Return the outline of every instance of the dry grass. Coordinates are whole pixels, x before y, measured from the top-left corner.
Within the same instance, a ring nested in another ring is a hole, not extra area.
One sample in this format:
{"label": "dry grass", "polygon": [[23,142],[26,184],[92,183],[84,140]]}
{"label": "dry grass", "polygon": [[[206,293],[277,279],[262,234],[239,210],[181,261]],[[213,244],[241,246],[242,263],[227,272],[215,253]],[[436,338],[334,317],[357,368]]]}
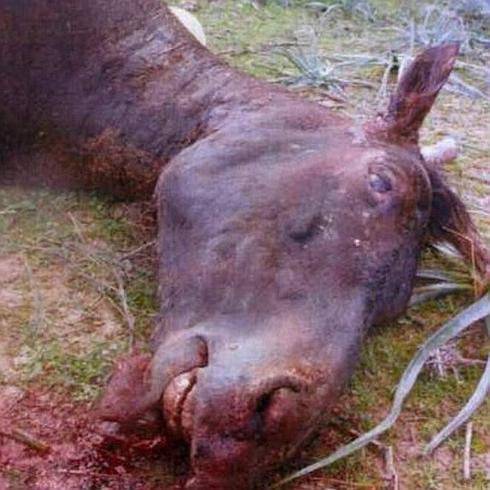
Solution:
{"label": "dry grass", "polygon": [[[148,336],[156,310],[152,226],[145,207],[112,203],[99,197],[17,189],[0,189],[0,392],[13,386],[26,391],[32,383],[41,383],[79,400],[92,401],[97,395],[113,359],[133,342],[143,342]],[[290,486],[294,490],[319,488],[352,489],[393,488],[393,480],[387,479],[386,447],[391,445],[401,489],[485,489],[490,482],[490,407],[488,401],[474,418],[472,450],[472,480],[463,480],[464,433],[458,433],[432,457],[421,459],[418,454],[424,443],[445,424],[469,396],[482,370],[477,364],[459,367],[458,376],[434,377],[428,371],[417,385],[398,424],[382,441],[318,474]],[[387,54],[398,35],[395,28],[396,1],[371,2],[383,15],[376,23],[341,13],[326,19],[300,5],[307,2],[288,2],[299,6],[285,9],[277,1],[256,9],[247,1],[201,2],[196,14],[203,22],[212,50],[221,53],[229,62],[255,75],[273,80],[297,73],[285,58],[277,55],[277,50],[305,44],[305,25],[318,34],[317,52],[326,56],[341,53],[364,54]],[[458,295],[413,308],[407,316],[372,334],[364,349],[362,363],[338,409],[317,440],[296,460],[295,469],[324,456],[360,432],[370,428],[387,413],[394,385],[419,344],[469,299]],[[424,127],[423,140],[428,143],[450,134],[463,144],[463,155],[448,169],[451,180],[468,203],[483,233],[490,240],[490,133],[489,104],[445,92]],[[352,85],[345,87],[345,102],[334,100],[321,86],[304,94],[341,111],[360,117],[375,111],[386,98],[377,99],[379,85],[385,71],[383,66],[371,66],[361,72],[364,80],[375,87]],[[482,333],[476,330],[461,340],[459,347],[465,358],[483,358],[489,347]],[[474,63],[471,56],[462,60]],[[280,473],[286,475],[292,467]]]}
{"label": "dry grass", "polygon": [[[154,267],[150,246],[134,253],[133,249],[141,245],[137,228],[133,229],[126,213],[127,206],[112,204],[95,197],[4,188],[0,193],[0,209],[7,211],[0,215],[0,269],[1,273],[0,316],[0,331],[3,371],[3,382],[27,383],[38,380],[69,392],[78,399],[94,399],[114,357],[127,349],[135,338],[142,339],[149,333],[154,307],[153,275]],[[137,257],[145,251],[145,261]],[[147,232],[149,241],[153,233]]]}

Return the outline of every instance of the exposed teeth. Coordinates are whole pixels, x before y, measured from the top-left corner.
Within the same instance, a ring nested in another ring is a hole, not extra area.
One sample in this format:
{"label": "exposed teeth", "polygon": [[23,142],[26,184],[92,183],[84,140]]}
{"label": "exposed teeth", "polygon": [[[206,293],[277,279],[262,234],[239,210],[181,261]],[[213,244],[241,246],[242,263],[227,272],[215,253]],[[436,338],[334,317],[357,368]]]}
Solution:
{"label": "exposed teeth", "polygon": [[192,371],[182,374],[174,378],[165,390],[163,397],[163,412],[167,427],[177,436],[189,440],[191,431],[192,420],[190,410],[186,401],[189,397],[190,392],[193,390],[196,380],[196,374],[194,369]]}

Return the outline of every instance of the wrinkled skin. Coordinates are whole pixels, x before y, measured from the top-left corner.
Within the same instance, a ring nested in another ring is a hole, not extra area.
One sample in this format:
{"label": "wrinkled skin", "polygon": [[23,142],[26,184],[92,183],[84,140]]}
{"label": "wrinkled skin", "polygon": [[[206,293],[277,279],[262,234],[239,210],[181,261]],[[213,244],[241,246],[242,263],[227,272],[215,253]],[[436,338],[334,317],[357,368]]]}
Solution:
{"label": "wrinkled skin", "polygon": [[[189,488],[218,488],[229,478],[247,481],[249,467],[266,466],[288,456],[304,441],[330,404],[334,402],[353,369],[364,334],[376,318],[393,316],[404,308],[410,294],[423,229],[429,215],[431,190],[424,168],[414,155],[398,152],[393,162],[388,149],[354,148],[350,139],[349,161],[340,169],[337,162],[346,156],[336,148],[327,152],[322,144],[306,158],[288,148],[272,163],[256,158],[225,173],[211,171],[219,183],[215,191],[210,188],[209,175],[193,168],[192,161],[167,170],[158,189],[168,197],[159,211],[166,217],[159,242],[169,252],[162,254],[161,271],[174,278],[162,298],[173,303],[162,315],[164,323],[156,341],[162,356],[175,335],[169,329],[202,338],[208,347],[207,367],[194,370],[195,385],[185,400],[181,417],[191,419],[187,422],[195,481]],[[211,170],[224,164],[212,150],[204,163]],[[377,192],[373,187],[391,185],[391,192]],[[330,135],[344,146],[343,135]],[[317,143],[324,142],[328,134],[320,134]],[[197,196],[188,189],[204,189]],[[177,287],[186,293],[174,295]],[[205,219],[210,210],[213,220]],[[309,149],[317,146],[310,140]]]}
{"label": "wrinkled skin", "polygon": [[[385,114],[364,127],[277,88],[252,79],[225,66],[190,37],[157,0],[95,0],[77,11],[75,1],[31,0],[29,7],[9,0],[0,0],[0,19],[6,27],[0,36],[5,76],[1,79],[0,142],[4,156],[0,173],[4,180],[40,181],[55,186],[101,190],[122,197],[143,197],[155,189],[158,220],[160,312],[152,344],[153,355],[137,354],[119,362],[98,409],[99,417],[127,429],[163,417],[165,430],[190,445],[191,472],[186,489],[249,489],[265,472],[294,454],[326,414],[354,370],[362,341],[370,326],[400,314],[407,306],[421,249],[430,240],[447,239],[476,264],[481,277],[488,277],[488,256],[461,201],[445,184],[437,169],[423,161],[417,144],[419,128],[451,70],[458,50],[454,45],[430,49],[420,55],[403,78]],[[12,51],[14,44],[34,67],[27,77]],[[65,27],[76,20],[83,28],[73,31]],[[40,14],[55,20],[39,25]],[[17,43],[20,30],[28,42]],[[33,50],[33,39],[45,49]]]}

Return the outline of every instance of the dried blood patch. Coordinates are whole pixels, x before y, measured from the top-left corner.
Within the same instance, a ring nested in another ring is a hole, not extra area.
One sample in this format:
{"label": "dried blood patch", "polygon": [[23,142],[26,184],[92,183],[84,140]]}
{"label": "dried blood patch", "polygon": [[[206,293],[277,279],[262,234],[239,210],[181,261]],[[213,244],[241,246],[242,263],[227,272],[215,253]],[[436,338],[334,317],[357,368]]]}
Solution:
{"label": "dried blood patch", "polygon": [[23,392],[19,388],[5,387],[0,389],[0,489],[28,488],[34,490],[76,490],[85,489],[150,490],[158,488],[180,488],[175,473],[184,475],[186,469],[173,467],[170,471],[165,450],[166,442],[161,436],[146,438],[139,436],[127,437],[116,444],[111,444],[97,432],[89,407],[75,404],[47,390]]}

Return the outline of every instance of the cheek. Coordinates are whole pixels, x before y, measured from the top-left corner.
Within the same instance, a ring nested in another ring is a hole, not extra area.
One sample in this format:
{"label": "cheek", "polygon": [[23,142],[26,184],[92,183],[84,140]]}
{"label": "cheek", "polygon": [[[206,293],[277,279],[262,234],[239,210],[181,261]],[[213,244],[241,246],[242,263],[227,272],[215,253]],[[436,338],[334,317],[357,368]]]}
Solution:
{"label": "cheek", "polygon": [[306,297],[306,291],[301,281],[298,281],[298,277],[292,269],[287,267],[283,267],[276,272],[275,277],[275,283],[277,291],[278,299],[283,300],[300,300]]}
{"label": "cheek", "polygon": [[382,264],[377,264],[377,270],[372,270],[369,274],[369,290],[372,295],[371,301],[374,306],[374,323],[381,323],[395,318],[405,311],[410,298],[415,276],[420,249],[419,244],[411,240],[405,240],[398,243],[399,247],[386,254]]}

